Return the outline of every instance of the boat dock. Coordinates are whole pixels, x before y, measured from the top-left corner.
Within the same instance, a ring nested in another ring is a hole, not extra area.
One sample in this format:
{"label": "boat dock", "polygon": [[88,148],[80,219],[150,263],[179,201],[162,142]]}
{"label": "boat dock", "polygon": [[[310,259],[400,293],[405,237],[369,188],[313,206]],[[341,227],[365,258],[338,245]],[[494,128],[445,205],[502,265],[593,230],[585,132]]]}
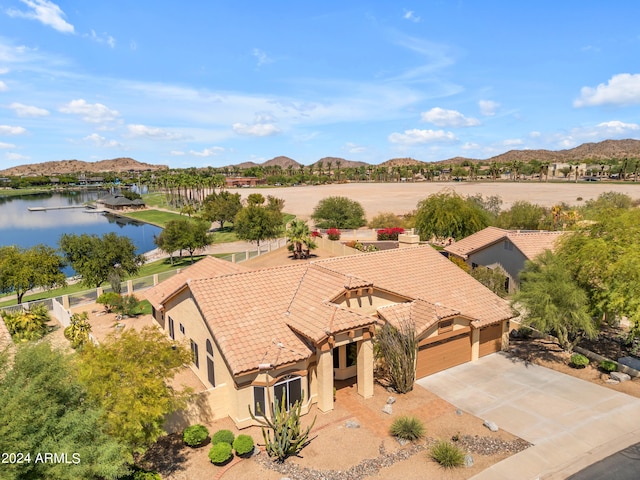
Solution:
{"label": "boat dock", "polygon": [[95,208],[95,206],[87,205],[69,205],[65,206],[61,206],[43,207],[28,207],[28,211],[41,211],[54,210],[67,209],[88,208]]}

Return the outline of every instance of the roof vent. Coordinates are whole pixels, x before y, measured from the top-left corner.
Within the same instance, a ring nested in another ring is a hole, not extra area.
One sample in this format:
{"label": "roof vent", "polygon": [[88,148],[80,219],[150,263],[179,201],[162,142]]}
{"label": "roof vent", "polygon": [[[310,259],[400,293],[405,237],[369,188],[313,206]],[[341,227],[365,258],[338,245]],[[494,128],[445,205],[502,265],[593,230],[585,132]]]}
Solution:
{"label": "roof vent", "polygon": [[258,365],[258,369],[262,371],[266,370],[270,370],[272,367],[273,366],[269,363],[261,363]]}

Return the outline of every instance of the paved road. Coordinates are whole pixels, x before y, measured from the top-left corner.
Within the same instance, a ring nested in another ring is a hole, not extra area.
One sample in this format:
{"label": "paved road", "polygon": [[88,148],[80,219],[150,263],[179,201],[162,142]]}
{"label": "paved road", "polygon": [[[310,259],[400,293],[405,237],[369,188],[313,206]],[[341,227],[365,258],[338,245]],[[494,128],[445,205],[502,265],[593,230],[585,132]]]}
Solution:
{"label": "paved road", "polygon": [[454,405],[483,419],[494,421],[500,427],[530,442],[533,446],[491,467],[475,477],[475,480],[562,479],[605,457],[640,441],[640,399],[539,366],[528,364],[499,353],[421,379],[416,383],[440,396]]}
{"label": "paved road", "polygon": [[640,442],[633,445],[604,459],[569,477],[568,480],[600,480],[604,479],[611,480],[637,480],[640,476]]}

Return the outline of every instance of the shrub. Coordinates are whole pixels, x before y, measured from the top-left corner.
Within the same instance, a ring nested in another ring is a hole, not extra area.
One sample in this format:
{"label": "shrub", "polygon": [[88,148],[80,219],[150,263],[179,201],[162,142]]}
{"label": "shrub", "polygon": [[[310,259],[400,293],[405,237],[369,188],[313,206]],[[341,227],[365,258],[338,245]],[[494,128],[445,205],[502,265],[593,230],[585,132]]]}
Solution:
{"label": "shrub", "polygon": [[230,430],[219,430],[211,437],[211,442],[214,446],[219,443],[227,443],[232,446],[235,436]]}
{"label": "shrub", "polygon": [[386,228],[377,230],[377,240],[381,241],[388,240],[398,240],[399,234],[403,234],[405,232],[404,228],[396,227],[391,228]]}
{"label": "shrub", "polygon": [[322,238],[322,234],[319,231],[315,230],[311,232],[311,234],[312,238],[316,238],[318,237]]}
{"label": "shrub", "polygon": [[518,330],[519,334],[522,339],[528,339],[532,337],[533,332],[532,328],[525,326],[521,326]]}
{"label": "shrub", "polygon": [[403,416],[399,416],[392,424],[390,428],[390,434],[399,438],[411,441],[416,441],[424,437],[425,432],[425,428],[422,422],[417,417]]}
{"label": "shrub", "polygon": [[183,440],[185,444],[191,447],[196,447],[202,445],[208,437],[209,433],[208,429],[205,426],[198,424],[192,425],[186,428],[183,433]]}
{"label": "shrub", "polygon": [[132,479],[133,480],[162,480],[160,474],[154,471],[150,471],[138,470],[133,474]]}
{"label": "shrub", "polygon": [[335,228],[331,228],[326,231],[329,240],[338,240],[340,239],[341,233],[339,229]]}
{"label": "shrub", "polygon": [[441,440],[434,445],[431,450],[430,453],[431,458],[445,468],[454,468],[464,465],[464,452],[458,447],[449,442]]}
{"label": "shrub", "polygon": [[574,368],[582,368],[586,367],[589,363],[589,359],[585,356],[581,354],[577,353],[575,353],[571,356],[570,361],[570,365]]}
{"label": "shrub", "polygon": [[86,311],[81,313],[74,313],[71,317],[69,326],[64,329],[64,335],[71,343],[73,349],[82,348],[89,340],[89,335],[92,328],[89,322],[88,314]]}
{"label": "shrub", "polygon": [[217,464],[222,464],[226,462],[232,458],[232,447],[230,443],[224,442],[220,442],[213,445],[209,451],[208,457],[212,463]]}
{"label": "shrub", "polygon": [[47,323],[50,319],[49,313],[45,305],[35,305],[28,310],[22,309],[13,313],[3,313],[3,318],[6,326],[14,341],[14,342],[38,340],[44,336],[48,331]]}
{"label": "shrub", "polygon": [[617,371],[617,366],[616,362],[609,360],[604,360],[600,362],[599,367],[604,371],[609,373]]}
{"label": "shrub", "polygon": [[253,452],[254,448],[254,441],[252,437],[248,435],[241,434],[234,440],[233,445],[233,449],[235,450],[236,454],[240,456],[247,455]]}

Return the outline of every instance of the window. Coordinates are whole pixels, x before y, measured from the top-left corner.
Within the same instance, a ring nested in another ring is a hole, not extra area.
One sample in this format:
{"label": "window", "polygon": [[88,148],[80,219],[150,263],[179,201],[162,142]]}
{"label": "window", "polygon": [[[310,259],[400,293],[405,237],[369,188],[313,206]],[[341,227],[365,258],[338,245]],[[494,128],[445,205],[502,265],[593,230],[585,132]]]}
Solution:
{"label": "window", "polygon": [[336,369],[340,368],[339,361],[339,347],[335,347],[334,349],[333,347],[333,354],[332,352],[333,358],[333,368]]}
{"label": "window", "polygon": [[169,319],[168,323],[169,327],[169,335],[171,339],[175,340],[175,331],[174,322],[173,320],[169,315],[168,319]]}
{"label": "window", "polygon": [[256,416],[264,416],[265,410],[265,388],[261,387],[253,386],[254,400],[254,406],[253,411]]}
{"label": "window", "polygon": [[179,325],[179,329],[182,334],[184,335],[185,333],[185,329],[183,324],[181,322]]}
{"label": "window", "polygon": [[197,368],[199,368],[199,364],[198,345],[192,340],[190,340],[191,348],[193,356],[193,362]]}
{"label": "window", "polygon": [[298,401],[302,401],[302,395],[301,378],[297,376],[295,377],[289,376],[274,385],[274,393],[275,401],[280,405],[282,405],[283,399],[287,411]]}
{"label": "window", "polygon": [[511,241],[507,239],[505,239],[504,242],[504,249],[511,251],[513,250],[513,245]]}
{"label": "window", "polygon": [[157,320],[157,312],[154,306],[151,306],[152,312],[152,317],[155,319],[153,320]]}
{"label": "window", "polygon": [[208,338],[206,344],[206,349],[207,357],[206,355],[208,382],[215,388],[215,376],[214,367],[213,350],[211,342]]}

